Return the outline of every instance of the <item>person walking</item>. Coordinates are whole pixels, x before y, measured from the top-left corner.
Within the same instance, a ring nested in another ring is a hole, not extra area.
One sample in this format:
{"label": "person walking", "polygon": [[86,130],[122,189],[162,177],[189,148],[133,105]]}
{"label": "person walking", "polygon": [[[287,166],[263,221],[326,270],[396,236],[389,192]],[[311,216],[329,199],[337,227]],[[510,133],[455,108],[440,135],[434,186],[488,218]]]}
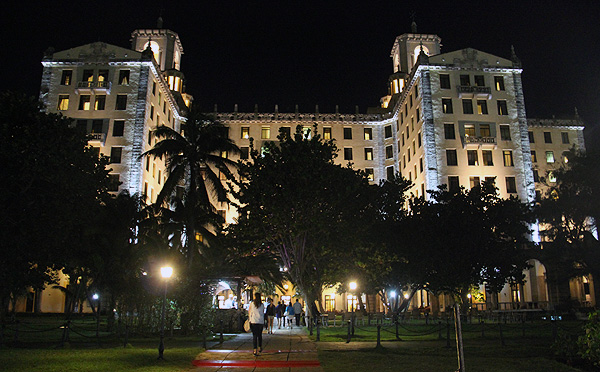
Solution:
{"label": "person walking", "polygon": [[253,354],[257,357],[262,351],[262,333],[264,325],[264,316],[265,312],[264,308],[264,304],[262,303],[261,294],[257,292],[254,297],[254,300],[250,303],[248,311],[250,326],[253,336]]}
{"label": "person walking", "polygon": [[284,311],[284,306],[280,300],[275,310],[277,319],[278,329],[281,329],[281,325]]}
{"label": "person walking", "polygon": [[293,329],[293,320],[295,316],[295,314],[293,306],[291,302],[290,301],[286,309],[287,315],[287,319],[289,326],[290,329]]}
{"label": "person walking", "polygon": [[266,309],[267,323],[267,328],[268,334],[273,334],[273,324],[275,315],[275,311],[276,307],[273,303],[273,299],[272,298],[268,298],[268,304]]}
{"label": "person walking", "polygon": [[298,299],[296,299],[296,301],[293,306],[295,317],[296,322],[296,326],[300,327],[300,321],[302,310],[302,306]]}

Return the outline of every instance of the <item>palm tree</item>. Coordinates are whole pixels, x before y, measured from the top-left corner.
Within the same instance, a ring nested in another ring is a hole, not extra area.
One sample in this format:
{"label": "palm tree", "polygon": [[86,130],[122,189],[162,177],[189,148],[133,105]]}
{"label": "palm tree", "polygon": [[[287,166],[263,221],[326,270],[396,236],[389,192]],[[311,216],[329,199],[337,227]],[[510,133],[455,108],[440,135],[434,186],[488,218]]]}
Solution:
{"label": "palm tree", "polygon": [[[232,170],[237,167],[237,163],[227,158],[229,154],[239,154],[239,149],[229,137],[227,127],[195,109],[191,109],[186,122],[181,124],[181,134],[168,126],[160,126],[152,132],[161,141],[141,156],[165,157],[168,177],[156,200],[154,207],[157,215],[161,215],[164,220],[175,221],[168,216],[177,215],[176,219],[181,225],[181,248],[190,261],[193,260],[194,252],[200,252],[201,241],[196,238],[197,232],[207,239],[224,221],[217,215],[214,202],[228,202],[228,193],[221,176],[231,180],[233,176]],[[182,187],[183,193],[176,192],[178,187]]]}

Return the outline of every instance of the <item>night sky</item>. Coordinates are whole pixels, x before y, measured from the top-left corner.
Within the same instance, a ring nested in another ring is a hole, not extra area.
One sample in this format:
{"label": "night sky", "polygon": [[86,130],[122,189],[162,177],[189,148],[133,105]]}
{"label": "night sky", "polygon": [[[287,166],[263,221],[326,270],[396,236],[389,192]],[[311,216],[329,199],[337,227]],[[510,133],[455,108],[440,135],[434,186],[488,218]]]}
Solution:
{"label": "night sky", "polygon": [[236,102],[240,111],[252,111],[257,103],[261,112],[272,112],[278,103],[280,112],[293,111],[297,103],[301,112],[312,112],[317,103],[321,112],[333,112],[337,103],[341,112],[353,112],[356,104],[363,113],[368,106],[378,106],[379,98],[387,93],[387,79],[392,70],[390,51],[396,36],[410,31],[411,13],[415,14],[419,32],[438,34],[442,39],[442,52],[471,47],[509,59],[511,44],[524,65],[523,80],[528,117],[571,117],[576,106],[589,129],[600,126],[600,1],[541,2],[383,1],[346,2],[336,1],[206,1],[202,2],[156,1],[103,2],[75,1],[18,2],[3,4],[0,26],[3,45],[0,89],[8,89],[37,95],[41,76],[41,57],[50,45],[58,51],[97,41],[128,47],[131,32],[137,28],[154,28],[162,7],[164,26],[178,33],[184,48],[182,67],[187,79],[187,91],[195,97],[196,103],[210,111],[216,103],[219,111],[232,111]]}

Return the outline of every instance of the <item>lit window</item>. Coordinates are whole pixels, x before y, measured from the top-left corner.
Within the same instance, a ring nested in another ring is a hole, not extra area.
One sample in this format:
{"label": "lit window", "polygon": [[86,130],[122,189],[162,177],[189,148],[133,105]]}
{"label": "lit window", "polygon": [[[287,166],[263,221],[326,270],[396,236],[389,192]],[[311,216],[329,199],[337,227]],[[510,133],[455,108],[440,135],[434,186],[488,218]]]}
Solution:
{"label": "lit window", "polygon": [[507,104],[508,103],[504,100],[499,100],[498,99],[497,104],[498,115],[508,115]]}
{"label": "lit window", "polygon": [[549,172],[548,175],[548,181],[551,183],[556,183],[557,180],[553,172]]}
{"label": "lit window", "polygon": [[513,154],[511,150],[504,150],[503,152],[504,166],[514,166],[513,158]]}
{"label": "lit window", "polygon": [[488,114],[487,101],[485,100],[477,100],[477,104],[478,112],[479,115],[486,115]]}
{"label": "lit window", "polygon": [[553,151],[546,151],[546,162],[549,163],[553,163],[555,162],[554,155]]}
{"label": "lit window", "polygon": [[241,138],[244,139],[248,139],[249,137],[249,127],[241,127]]}
{"label": "lit window", "polygon": [[262,127],[261,132],[261,139],[269,139],[270,137],[270,127]]}
{"label": "lit window", "polygon": [[468,137],[476,137],[475,126],[471,124],[465,124],[464,128],[465,130],[465,136]]}
{"label": "lit window", "polygon": [[224,151],[221,151],[221,156],[222,158],[227,159],[228,157],[228,152],[226,150],[222,150]]}
{"label": "lit window", "polygon": [[332,138],[332,128],[330,127],[324,127],[323,130],[323,139],[326,140],[331,140]]}
{"label": "lit window", "polygon": [[531,154],[531,161],[534,163],[538,162],[537,161],[536,151],[532,151],[530,152]]}
{"label": "lit window", "polygon": [[59,95],[58,100],[57,110],[62,110],[60,111],[68,110],[69,102],[69,95]]}
{"label": "lit window", "polygon": [[71,85],[72,79],[72,75],[73,71],[71,70],[63,70],[62,72],[61,81],[60,85],[64,85],[66,86]]}
{"label": "lit window", "polygon": [[365,160],[373,160],[373,149],[371,148],[366,148],[364,149],[365,153]]}
{"label": "lit window", "polygon": [[370,181],[374,181],[374,172],[373,168],[366,168],[365,170],[366,176],[369,182]]}
{"label": "lit window", "polygon": [[94,77],[94,75],[93,70],[85,69],[82,76],[82,81],[92,82]]}
{"label": "lit window", "polygon": [[303,127],[303,137],[306,139],[310,139],[311,137],[311,128],[307,126]]}
{"label": "lit window", "polygon": [[106,95],[96,95],[95,98],[95,105],[94,109],[97,110],[103,110],[105,109]]}
{"label": "lit window", "polygon": [[443,113],[448,114],[452,114],[453,112],[452,99],[448,98],[442,98],[442,103]]}
{"label": "lit window", "polygon": [[79,110],[91,110],[91,96],[89,95],[80,95],[79,108]]}
{"label": "lit window", "polygon": [[121,85],[127,85],[129,84],[130,72],[129,70],[120,70],[119,73],[119,77],[118,84]]}
{"label": "lit window", "polygon": [[496,91],[504,91],[505,89],[503,76],[494,76],[494,83]]}

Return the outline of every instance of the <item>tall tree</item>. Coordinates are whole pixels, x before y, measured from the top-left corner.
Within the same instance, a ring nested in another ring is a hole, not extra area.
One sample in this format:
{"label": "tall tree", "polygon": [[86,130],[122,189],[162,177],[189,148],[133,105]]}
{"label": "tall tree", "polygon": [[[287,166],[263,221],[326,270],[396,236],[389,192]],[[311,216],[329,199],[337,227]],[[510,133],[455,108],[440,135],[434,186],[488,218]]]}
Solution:
{"label": "tall tree", "polygon": [[[181,225],[181,250],[191,263],[196,255],[202,251],[203,239],[208,239],[223,222],[216,213],[215,202],[227,202],[227,192],[222,179],[231,179],[237,163],[229,159],[229,155],[239,153],[239,149],[228,136],[228,128],[195,108],[190,111],[186,121],[181,124],[181,134],[168,126],[160,126],[152,132],[160,141],[143,156],[166,157],[168,177],[156,201],[156,212],[164,214],[172,207],[179,212]],[[182,193],[175,192],[179,186],[183,189]],[[198,232],[204,238],[196,239]]]}
{"label": "tall tree", "polygon": [[572,149],[564,154],[568,162],[551,172],[556,179],[555,183],[550,183],[547,176],[544,180],[548,188],[537,209],[544,249],[539,252],[539,258],[546,266],[552,301],[567,304],[570,300],[569,279],[592,274],[596,297],[600,292],[600,245],[593,233],[597,236],[598,220],[600,216],[600,162],[596,153],[585,153]]}
{"label": "tall tree", "polygon": [[0,298],[2,302],[2,314],[6,308],[8,299],[22,293],[28,287],[42,289],[46,283],[53,281],[53,271],[48,269],[61,269],[68,261],[69,257],[81,247],[84,239],[84,231],[92,221],[102,202],[107,196],[109,181],[106,160],[95,155],[88,145],[86,135],[71,127],[72,121],[60,115],[43,113],[40,104],[34,99],[3,91],[0,95],[0,160],[3,165],[3,181],[0,185],[0,223],[3,227],[0,231],[4,259],[0,261]]}
{"label": "tall tree", "polygon": [[[240,177],[235,194],[238,201],[239,217],[238,224],[231,227],[237,236],[246,236],[246,241],[253,241],[256,252],[263,250],[276,252],[282,268],[286,269],[292,281],[303,295],[307,304],[313,304],[320,298],[323,284],[327,281],[348,279],[339,277],[338,264],[351,255],[360,235],[365,233],[366,224],[360,222],[369,217],[368,212],[371,208],[368,182],[362,174],[350,168],[334,164],[337,148],[332,140],[323,140],[316,132],[311,136],[303,132],[303,128],[299,126],[291,136],[281,130],[278,143],[266,142],[260,150],[252,149],[251,160],[240,164]],[[308,306],[311,313],[312,306]]]}

